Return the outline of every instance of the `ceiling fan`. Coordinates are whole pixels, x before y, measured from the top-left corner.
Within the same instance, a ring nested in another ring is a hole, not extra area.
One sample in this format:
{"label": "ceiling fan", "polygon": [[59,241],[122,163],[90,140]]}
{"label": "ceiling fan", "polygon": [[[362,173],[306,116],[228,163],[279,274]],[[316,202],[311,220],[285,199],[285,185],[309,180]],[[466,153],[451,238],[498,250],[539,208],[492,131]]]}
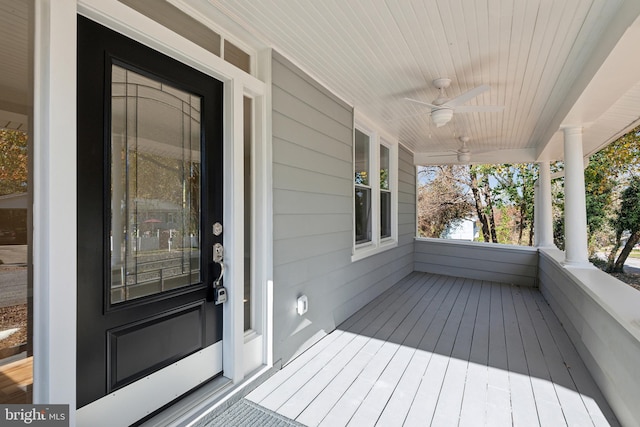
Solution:
{"label": "ceiling fan", "polygon": [[478,86],[452,99],[448,99],[444,90],[450,86],[451,80],[447,78],[439,78],[432,81],[433,85],[440,91],[437,99],[429,103],[410,98],[404,98],[405,100],[430,107],[431,107],[431,118],[436,127],[440,127],[446,124],[452,119],[454,112],[464,113],[465,112],[498,112],[503,110],[505,106],[469,106],[461,105],[472,99],[491,88],[486,85]]}
{"label": "ceiling fan", "polygon": [[[461,143],[460,147],[456,150],[450,150],[449,149],[450,153],[455,153],[457,157],[458,162],[465,163],[469,163],[471,160],[471,155],[474,154],[486,153],[494,151],[497,151],[493,149],[489,150],[471,150],[467,144],[470,139],[468,136],[460,136],[458,139]],[[434,154],[429,157],[446,157],[451,156],[451,154]]]}

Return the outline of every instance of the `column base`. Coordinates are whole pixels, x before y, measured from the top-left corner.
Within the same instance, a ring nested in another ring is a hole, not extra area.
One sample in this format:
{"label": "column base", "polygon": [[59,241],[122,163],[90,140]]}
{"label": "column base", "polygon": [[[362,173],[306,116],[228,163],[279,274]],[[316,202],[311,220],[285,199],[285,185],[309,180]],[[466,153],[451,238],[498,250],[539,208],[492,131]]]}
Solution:
{"label": "column base", "polygon": [[560,263],[565,267],[569,268],[590,269],[598,269],[591,262],[587,261],[569,261],[565,259],[565,260]]}
{"label": "column base", "polygon": [[558,249],[556,245],[552,243],[548,243],[550,244],[543,244],[535,245],[536,248],[541,249]]}

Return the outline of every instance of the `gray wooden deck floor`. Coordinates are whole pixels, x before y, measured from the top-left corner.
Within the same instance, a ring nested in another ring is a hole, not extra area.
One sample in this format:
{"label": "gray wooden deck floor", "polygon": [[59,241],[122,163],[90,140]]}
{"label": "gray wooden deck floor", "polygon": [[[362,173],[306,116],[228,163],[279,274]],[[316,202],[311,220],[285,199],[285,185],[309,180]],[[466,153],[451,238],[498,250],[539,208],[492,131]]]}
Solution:
{"label": "gray wooden deck floor", "polygon": [[351,317],[333,332],[291,362],[246,397],[264,407],[309,426],[452,426],[606,426],[618,423],[557,319],[537,290],[489,282],[420,273],[413,273]]}

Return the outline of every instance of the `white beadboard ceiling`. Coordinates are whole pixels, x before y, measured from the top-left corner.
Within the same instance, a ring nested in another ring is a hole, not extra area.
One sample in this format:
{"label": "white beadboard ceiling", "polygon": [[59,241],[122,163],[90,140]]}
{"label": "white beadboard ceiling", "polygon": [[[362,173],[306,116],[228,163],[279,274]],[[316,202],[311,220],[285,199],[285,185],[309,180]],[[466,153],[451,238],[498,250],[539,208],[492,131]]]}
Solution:
{"label": "white beadboard ceiling", "polygon": [[[636,53],[640,40],[640,0],[247,0],[166,0],[205,23],[210,23],[257,49],[274,47],[372,122],[413,151],[418,163],[436,163],[454,161],[459,136],[469,136],[473,161],[504,162],[562,158],[561,125],[583,126],[585,154],[592,153],[638,123],[640,115],[640,56]],[[28,2],[23,0],[0,0],[0,122],[0,126],[18,127],[27,112],[27,68],[29,53],[27,26]],[[466,105],[505,105],[502,112],[480,113],[457,113],[449,124],[438,129],[430,123],[429,108],[405,101],[405,96],[431,102],[438,96],[431,80],[444,76],[453,80],[446,94],[451,98],[484,83],[492,88]]]}
{"label": "white beadboard ceiling", "polygon": [[[185,3],[216,22],[222,15],[255,41],[278,50],[369,119],[390,133],[425,162],[429,162],[430,154],[457,149],[457,136],[469,135],[471,151],[500,150],[478,156],[490,161],[532,161],[537,159],[562,157],[561,142],[556,132],[609,53],[640,12],[638,0],[321,0],[170,0],[174,4]],[[405,96],[429,102],[438,96],[431,82],[441,76],[453,80],[446,94],[451,98],[484,83],[492,88],[466,105],[505,105],[504,111],[487,113],[457,113],[449,124],[438,129],[430,123],[429,108],[404,101]],[[635,81],[627,84],[610,103],[596,108],[598,117],[605,113],[617,116],[614,106],[628,116],[614,126],[616,134],[639,119],[640,109],[635,84],[640,78],[638,73]],[[584,133],[599,130],[598,142],[592,142],[591,147],[600,146],[610,139],[613,130],[592,129],[598,123],[595,119],[588,123],[570,123],[587,127]],[[438,162],[452,160],[454,156],[436,158]],[[610,121],[602,119],[604,127],[611,127]],[[616,74],[603,79],[617,80]],[[601,81],[600,90],[607,91]]]}
{"label": "white beadboard ceiling", "polygon": [[28,21],[28,2],[23,0],[0,0],[0,128],[22,129],[26,127],[26,115],[28,111],[28,60],[29,56]]}

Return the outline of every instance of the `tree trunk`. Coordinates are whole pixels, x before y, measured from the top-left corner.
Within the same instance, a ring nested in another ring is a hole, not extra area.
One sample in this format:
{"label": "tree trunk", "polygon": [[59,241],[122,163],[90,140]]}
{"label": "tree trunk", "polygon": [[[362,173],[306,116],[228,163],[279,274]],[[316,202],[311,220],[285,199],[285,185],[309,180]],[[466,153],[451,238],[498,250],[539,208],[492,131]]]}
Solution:
{"label": "tree trunk", "polygon": [[626,260],[631,252],[633,248],[640,240],[640,231],[636,231],[630,236],[625,245],[625,246],[619,256],[614,265],[613,272],[619,273],[623,273],[624,264]]}
{"label": "tree trunk", "polygon": [[608,272],[612,272],[614,267],[616,255],[621,245],[622,231],[616,231],[615,242],[608,256],[605,271]]}
{"label": "tree trunk", "polygon": [[490,242],[490,233],[487,218],[483,211],[483,206],[481,198],[479,189],[477,183],[477,175],[472,171],[470,171],[471,185],[470,185],[475,202],[476,212],[480,221],[482,226],[482,230],[483,238],[485,242]]}
{"label": "tree trunk", "polygon": [[521,204],[520,207],[519,211],[520,219],[518,226],[518,245],[522,245],[523,231],[524,233],[525,225],[525,208],[523,204]]}
{"label": "tree trunk", "polygon": [[492,202],[491,196],[491,192],[488,181],[486,181],[484,187],[484,194],[487,206],[489,213],[489,222],[490,226],[491,238],[493,243],[498,243],[497,235],[496,230],[495,217]]}

